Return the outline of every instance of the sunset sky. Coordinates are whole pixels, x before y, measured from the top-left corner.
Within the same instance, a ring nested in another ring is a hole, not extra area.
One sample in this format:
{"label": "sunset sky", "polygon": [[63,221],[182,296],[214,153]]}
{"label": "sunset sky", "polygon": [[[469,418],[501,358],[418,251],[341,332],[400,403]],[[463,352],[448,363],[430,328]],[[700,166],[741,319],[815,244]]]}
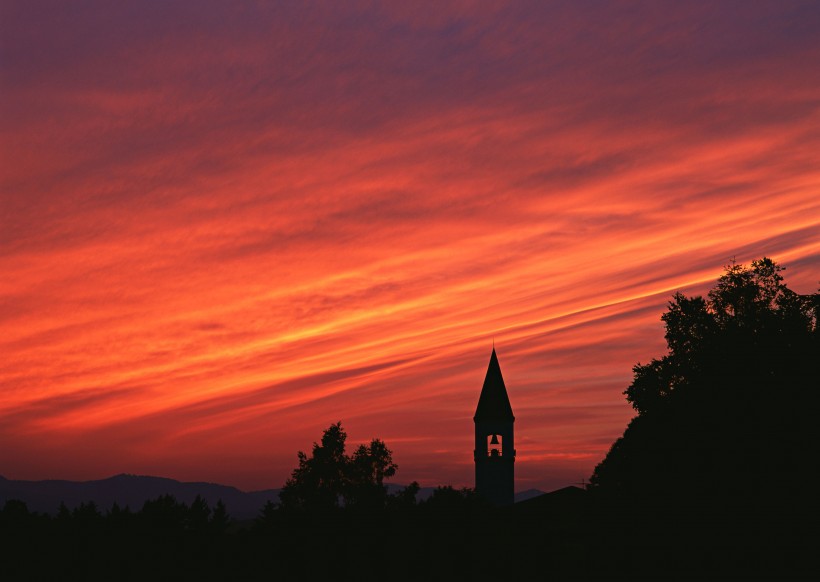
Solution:
{"label": "sunset sky", "polygon": [[516,419],[516,489],[556,489],[587,478],[634,413],[623,397],[633,365],[664,354],[662,313],[673,292],[704,293],[733,257],[743,264],[766,254],[787,267],[786,282],[798,293],[816,292],[820,278],[820,2],[330,2],[0,1],[0,475],[10,479],[97,479],[124,472],[230,484],[246,490],[279,487],[322,430],[341,419],[352,446],[378,436],[389,445],[399,466],[394,482],[473,486],[473,418],[494,340]]}

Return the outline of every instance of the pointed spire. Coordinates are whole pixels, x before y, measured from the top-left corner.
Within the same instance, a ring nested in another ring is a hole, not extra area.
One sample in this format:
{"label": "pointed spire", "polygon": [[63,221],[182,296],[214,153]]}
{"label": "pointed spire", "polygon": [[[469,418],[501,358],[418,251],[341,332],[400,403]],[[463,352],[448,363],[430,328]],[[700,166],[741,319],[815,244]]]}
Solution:
{"label": "pointed spire", "polygon": [[473,421],[514,421],[514,417],[494,347],[491,356],[475,415]]}

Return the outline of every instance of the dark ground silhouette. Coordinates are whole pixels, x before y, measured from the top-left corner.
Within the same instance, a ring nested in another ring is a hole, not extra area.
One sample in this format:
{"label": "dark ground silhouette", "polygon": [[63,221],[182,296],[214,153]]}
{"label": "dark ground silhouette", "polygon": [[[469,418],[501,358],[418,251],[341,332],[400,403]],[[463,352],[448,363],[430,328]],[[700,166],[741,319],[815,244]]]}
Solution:
{"label": "dark ground silhouette", "polygon": [[220,511],[201,504],[188,506],[168,497],[157,498],[135,513],[115,507],[103,512],[90,504],[52,518],[28,513],[24,505],[9,500],[0,514],[1,575],[4,580],[53,580],[62,578],[89,580],[250,580],[273,579],[302,580],[335,579],[367,580],[654,579],[786,579],[814,574],[817,530],[772,529],[773,524],[747,508],[730,508],[704,518],[704,513],[689,514],[678,506],[634,506],[571,487],[507,507],[489,507],[472,492],[441,487],[427,501],[416,504],[411,496],[399,496],[381,511],[338,508],[321,511],[282,511],[267,505],[253,523],[234,524]]}

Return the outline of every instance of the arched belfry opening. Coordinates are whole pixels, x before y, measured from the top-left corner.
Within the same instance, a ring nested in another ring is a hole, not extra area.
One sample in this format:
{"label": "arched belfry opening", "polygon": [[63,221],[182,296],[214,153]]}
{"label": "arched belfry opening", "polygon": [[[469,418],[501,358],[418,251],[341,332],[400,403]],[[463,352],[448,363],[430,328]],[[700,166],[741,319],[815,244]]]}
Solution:
{"label": "arched belfry opening", "polygon": [[490,456],[501,456],[503,449],[503,436],[493,433],[491,437],[488,437],[488,447]]}
{"label": "arched belfry opening", "polygon": [[476,491],[495,505],[508,505],[513,503],[514,493],[514,463],[515,457],[513,424],[515,420],[494,347],[474,418],[475,428],[475,442],[474,457],[476,473]]}

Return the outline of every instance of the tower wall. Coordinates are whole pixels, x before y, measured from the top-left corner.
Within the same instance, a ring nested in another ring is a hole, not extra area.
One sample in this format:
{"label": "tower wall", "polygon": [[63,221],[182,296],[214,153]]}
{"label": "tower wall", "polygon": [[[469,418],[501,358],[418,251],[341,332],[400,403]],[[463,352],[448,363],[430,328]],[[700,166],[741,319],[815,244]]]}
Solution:
{"label": "tower wall", "polygon": [[[514,469],[515,455],[513,422],[485,422],[475,421],[475,447],[474,451],[476,491],[483,497],[495,505],[511,505],[514,500]],[[488,437],[494,434],[501,436],[501,446],[499,456],[491,455],[491,449],[487,446]]]}

